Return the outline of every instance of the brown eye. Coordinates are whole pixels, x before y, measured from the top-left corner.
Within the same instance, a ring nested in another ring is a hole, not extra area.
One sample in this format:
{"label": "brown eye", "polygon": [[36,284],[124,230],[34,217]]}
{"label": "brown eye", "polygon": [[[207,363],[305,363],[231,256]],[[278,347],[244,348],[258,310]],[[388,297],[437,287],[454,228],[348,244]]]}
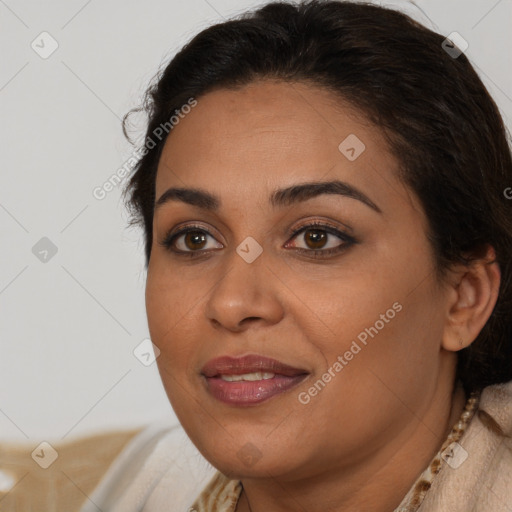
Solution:
{"label": "brown eye", "polygon": [[326,232],[318,229],[309,229],[304,232],[304,238],[306,243],[310,249],[319,249],[323,248],[327,240],[328,236]]}
{"label": "brown eye", "polygon": [[198,249],[202,249],[206,243],[206,237],[204,233],[200,231],[190,231],[185,234],[184,239],[184,243],[187,248],[193,250]]}
{"label": "brown eye", "polygon": [[[316,257],[323,257],[343,251],[357,242],[354,238],[335,228],[327,225],[317,223],[304,226],[294,232],[292,238],[301,241],[302,247],[298,245],[296,240],[292,243],[288,242],[285,246],[294,248],[300,252]],[[189,226],[175,233],[169,233],[159,244],[175,254],[193,257],[207,254],[212,249],[220,249],[224,246],[217,241],[209,231],[198,226]],[[213,246],[208,247],[209,239],[214,242]]]}
{"label": "brown eye", "polygon": [[[167,249],[178,254],[186,254],[191,256],[197,253],[205,253],[208,249],[223,248],[222,244],[218,243],[212,245],[211,241],[216,242],[215,238],[205,229],[193,226],[189,226],[184,228],[176,233],[171,233],[159,244]],[[210,242],[210,247],[207,246]]]}
{"label": "brown eye", "polygon": [[352,245],[357,242],[355,238],[347,234],[332,226],[317,222],[304,226],[296,230],[292,234],[291,241],[287,243],[285,247],[290,247],[295,248],[298,252],[315,257],[323,257],[339,253],[347,249]]}

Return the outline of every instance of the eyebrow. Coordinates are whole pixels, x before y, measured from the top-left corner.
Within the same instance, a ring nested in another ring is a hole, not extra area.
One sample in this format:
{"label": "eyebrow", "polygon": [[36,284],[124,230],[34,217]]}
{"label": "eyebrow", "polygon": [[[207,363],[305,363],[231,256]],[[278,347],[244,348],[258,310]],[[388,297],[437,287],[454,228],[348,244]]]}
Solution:
{"label": "eyebrow", "polygon": [[[324,194],[333,194],[356,199],[379,213],[382,213],[381,209],[370,199],[362,192],[352,185],[342,181],[334,180],[334,181],[302,183],[285,188],[276,190],[270,195],[269,202],[272,207],[283,207],[308,200]],[[165,191],[155,203],[155,210],[167,203],[171,201],[179,201],[205,210],[214,211],[218,211],[221,205],[221,199],[217,196],[204,190],[196,188],[186,188],[172,187]]]}

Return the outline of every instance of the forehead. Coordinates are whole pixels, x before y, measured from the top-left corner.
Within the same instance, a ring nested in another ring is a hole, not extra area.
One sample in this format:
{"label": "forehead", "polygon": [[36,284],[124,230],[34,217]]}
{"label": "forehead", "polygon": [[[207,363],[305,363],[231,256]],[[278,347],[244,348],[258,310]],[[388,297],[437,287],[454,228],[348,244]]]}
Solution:
{"label": "forehead", "polygon": [[264,80],[236,89],[218,89],[198,98],[196,106],[180,120],[168,137],[160,161],[157,175],[156,192],[158,197],[170,186],[202,186],[221,196],[229,194],[256,196],[261,192],[303,181],[327,179],[342,179],[364,187],[370,187],[375,181],[375,174],[393,173],[398,164],[391,154],[379,129],[369,123],[361,113],[326,89],[308,84]]}

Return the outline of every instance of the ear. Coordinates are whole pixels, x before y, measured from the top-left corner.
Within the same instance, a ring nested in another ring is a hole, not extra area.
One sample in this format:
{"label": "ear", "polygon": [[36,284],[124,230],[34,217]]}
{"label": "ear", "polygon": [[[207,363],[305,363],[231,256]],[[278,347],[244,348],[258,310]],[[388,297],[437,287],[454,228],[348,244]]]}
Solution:
{"label": "ear", "polygon": [[448,304],[446,323],[443,331],[442,344],[443,348],[450,351],[457,351],[467,347],[475,340],[491,315],[498,298],[501,275],[494,248],[488,244],[483,257],[473,262],[468,266],[461,266],[452,271],[453,277],[448,289]]}

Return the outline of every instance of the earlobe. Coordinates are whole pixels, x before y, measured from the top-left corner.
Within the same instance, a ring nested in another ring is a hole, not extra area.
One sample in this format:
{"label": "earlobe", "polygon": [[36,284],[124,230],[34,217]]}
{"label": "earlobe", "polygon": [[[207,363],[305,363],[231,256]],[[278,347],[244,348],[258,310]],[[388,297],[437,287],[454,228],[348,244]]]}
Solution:
{"label": "earlobe", "polygon": [[453,299],[449,305],[442,341],[442,346],[445,350],[456,351],[466,348],[475,340],[491,315],[497,301],[500,285],[501,275],[498,263],[495,259],[495,250],[489,245],[487,252],[483,258],[473,262],[461,273],[450,291]]}

